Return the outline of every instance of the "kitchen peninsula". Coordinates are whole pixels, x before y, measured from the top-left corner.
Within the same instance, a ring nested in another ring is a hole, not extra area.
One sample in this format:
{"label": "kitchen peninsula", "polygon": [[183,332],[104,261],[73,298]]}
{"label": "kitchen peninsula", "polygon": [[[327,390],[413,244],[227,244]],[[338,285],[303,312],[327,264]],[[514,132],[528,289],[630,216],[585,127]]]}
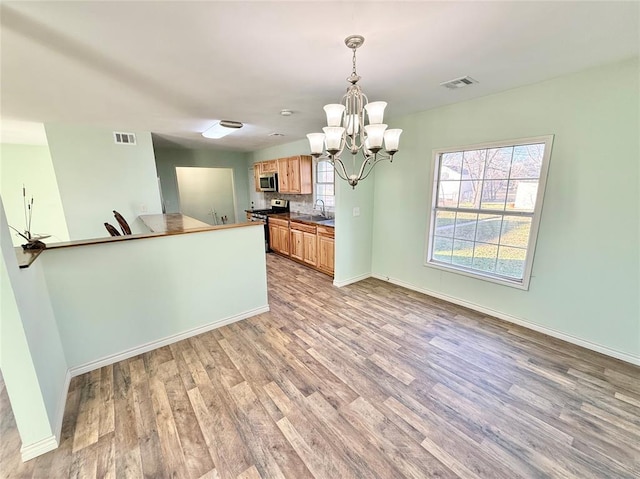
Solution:
{"label": "kitchen peninsula", "polygon": [[262,224],[248,223],[213,226],[202,223],[192,218],[172,215],[146,215],[145,222],[157,232],[67,242],[48,245],[28,268],[42,269],[71,374],[76,375],[268,310],[266,275]]}

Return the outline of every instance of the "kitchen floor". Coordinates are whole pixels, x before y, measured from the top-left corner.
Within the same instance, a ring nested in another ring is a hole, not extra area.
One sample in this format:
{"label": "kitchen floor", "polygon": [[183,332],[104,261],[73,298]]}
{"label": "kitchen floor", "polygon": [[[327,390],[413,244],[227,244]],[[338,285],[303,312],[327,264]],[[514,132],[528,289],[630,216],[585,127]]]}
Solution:
{"label": "kitchen floor", "polygon": [[266,313],[74,378],[68,396],[61,447],[23,465],[19,459],[19,440],[4,388],[0,381],[0,476],[51,478],[127,478],[152,477],[253,479],[258,478],[439,478],[640,477],[640,368],[516,326],[372,278],[338,290],[328,277],[277,255],[267,255],[270,311]]}

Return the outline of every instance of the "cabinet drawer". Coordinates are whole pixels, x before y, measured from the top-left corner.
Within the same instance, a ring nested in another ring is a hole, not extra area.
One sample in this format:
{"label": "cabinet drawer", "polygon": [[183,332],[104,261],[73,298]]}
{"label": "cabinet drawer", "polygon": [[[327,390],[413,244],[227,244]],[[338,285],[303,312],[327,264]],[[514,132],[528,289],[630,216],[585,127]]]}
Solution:
{"label": "cabinet drawer", "polygon": [[289,221],[285,219],[281,219],[275,218],[270,217],[268,220],[269,224],[274,225],[288,227],[289,225]]}
{"label": "cabinet drawer", "polygon": [[292,221],[290,223],[290,228],[293,229],[309,233],[316,234],[316,226],[309,225]]}
{"label": "cabinet drawer", "polygon": [[317,226],[317,234],[320,235],[329,237],[333,238],[335,234],[335,232],[334,228],[322,226]]}

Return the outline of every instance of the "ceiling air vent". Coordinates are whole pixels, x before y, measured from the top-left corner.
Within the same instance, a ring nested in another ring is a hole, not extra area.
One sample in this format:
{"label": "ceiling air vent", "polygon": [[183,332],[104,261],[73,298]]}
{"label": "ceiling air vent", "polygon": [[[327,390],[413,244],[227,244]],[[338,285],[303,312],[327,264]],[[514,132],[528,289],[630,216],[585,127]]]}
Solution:
{"label": "ceiling air vent", "polygon": [[121,132],[113,132],[114,138],[115,143],[117,144],[136,145],[136,138],[135,134],[131,133]]}
{"label": "ceiling air vent", "polygon": [[468,76],[462,77],[447,81],[440,84],[440,85],[453,90],[465,87],[479,82]]}

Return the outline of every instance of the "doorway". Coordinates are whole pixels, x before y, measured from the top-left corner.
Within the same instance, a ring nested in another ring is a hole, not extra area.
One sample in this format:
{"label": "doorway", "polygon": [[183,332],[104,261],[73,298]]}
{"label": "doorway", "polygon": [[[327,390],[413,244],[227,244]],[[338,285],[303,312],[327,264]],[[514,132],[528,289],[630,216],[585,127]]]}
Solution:
{"label": "doorway", "polygon": [[176,173],[179,204],[181,213],[212,225],[216,225],[236,223],[236,203],[233,172],[232,168],[180,167],[176,167]]}

